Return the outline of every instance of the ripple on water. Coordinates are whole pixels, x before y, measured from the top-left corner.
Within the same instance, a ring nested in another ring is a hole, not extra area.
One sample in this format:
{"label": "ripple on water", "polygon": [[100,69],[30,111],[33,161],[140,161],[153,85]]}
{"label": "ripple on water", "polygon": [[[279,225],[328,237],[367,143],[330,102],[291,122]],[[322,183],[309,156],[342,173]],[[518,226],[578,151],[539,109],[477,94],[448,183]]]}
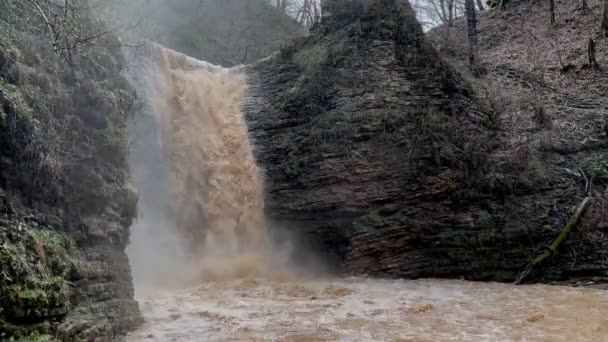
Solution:
{"label": "ripple on water", "polygon": [[353,278],[337,280],[293,282],[275,282],[251,279],[206,283],[197,288],[169,292],[140,292],[139,297],[147,323],[128,336],[127,341],[408,341],[594,341],[601,342],[608,340],[608,293],[598,290],[549,286],[526,286],[518,287],[506,284],[437,280],[395,281]]}

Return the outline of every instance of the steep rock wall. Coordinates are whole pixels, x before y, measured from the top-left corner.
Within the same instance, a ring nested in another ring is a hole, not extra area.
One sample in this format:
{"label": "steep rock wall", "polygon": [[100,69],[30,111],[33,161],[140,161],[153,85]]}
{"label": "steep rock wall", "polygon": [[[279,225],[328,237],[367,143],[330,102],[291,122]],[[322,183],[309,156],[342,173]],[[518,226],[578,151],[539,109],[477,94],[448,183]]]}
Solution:
{"label": "steep rock wall", "polygon": [[[0,3],[0,252],[2,258],[0,273],[1,300],[0,321],[0,339],[23,338],[46,335],[62,340],[113,341],[122,333],[138,324],[142,319],[133,295],[129,265],[124,250],[129,238],[128,229],[136,211],[137,193],[128,185],[127,152],[127,120],[136,108],[133,91],[120,75],[124,63],[117,38],[110,33],[65,51],[54,52],[47,27],[28,2],[9,1]],[[79,15],[84,37],[104,31],[85,11]]]}
{"label": "steep rock wall", "polygon": [[[347,272],[405,277],[464,277],[472,279],[512,280],[538,250],[556,236],[582,195],[579,178],[567,161],[549,156],[539,160],[524,144],[505,151],[500,144],[515,144],[504,137],[491,103],[481,101],[462,78],[443,62],[428,44],[409,4],[399,0],[373,0],[369,1],[327,1],[331,15],[308,37],[298,40],[275,56],[254,65],[249,69],[252,84],[250,98],[244,106],[259,164],[265,171],[267,186],[267,215],[279,226],[294,230],[316,242],[323,252],[334,255]],[[589,237],[575,241],[578,258],[575,263],[564,263],[571,257],[559,258],[542,277],[546,280],[581,278],[588,269],[600,275],[607,270],[605,260],[593,257],[602,248]]]}

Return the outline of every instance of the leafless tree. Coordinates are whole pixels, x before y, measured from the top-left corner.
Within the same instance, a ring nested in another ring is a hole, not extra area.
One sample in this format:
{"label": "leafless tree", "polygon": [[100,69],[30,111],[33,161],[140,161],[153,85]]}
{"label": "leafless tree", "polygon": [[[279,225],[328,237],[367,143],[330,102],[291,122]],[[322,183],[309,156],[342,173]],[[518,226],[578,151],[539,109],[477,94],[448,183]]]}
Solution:
{"label": "leafless tree", "polygon": [[301,25],[306,27],[310,27],[320,21],[321,17],[321,8],[320,1],[316,0],[301,0],[296,6],[297,10],[295,18]]}
{"label": "leafless tree", "polygon": [[413,0],[412,2],[413,6],[416,10],[423,25],[430,27],[441,25],[453,26],[454,19],[464,14],[464,0]]}
{"label": "leafless tree", "polygon": [[447,1],[448,13],[448,26],[453,26],[454,12],[454,5],[455,0],[444,0]]}
{"label": "leafless tree", "polygon": [[468,36],[469,47],[468,51],[469,57],[469,66],[472,71],[477,71],[479,66],[478,63],[478,45],[477,22],[476,13],[474,0],[465,0],[465,11],[467,20]]}
{"label": "leafless tree", "polygon": [[551,25],[556,25],[555,10],[555,0],[549,0],[550,6],[550,19]]}
{"label": "leafless tree", "polygon": [[116,30],[106,30],[92,31],[90,25],[86,26],[82,19],[82,16],[86,8],[82,2],[78,0],[64,0],[60,1],[52,0],[21,0],[15,3],[26,13],[31,13],[31,18],[37,18],[42,28],[48,31],[48,36],[51,44],[54,51],[60,55],[71,65],[73,64],[73,58],[76,51],[80,46],[93,43],[98,39]]}
{"label": "leafless tree", "polygon": [[287,0],[275,0],[275,6],[280,9],[284,11],[286,11],[286,10],[288,6],[289,1]]}
{"label": "leafless tree", "polygon": [[608,0],[603,0],[603,11],[601,29],[602,35],[607,38],[608,38]]}
{"label": "leafless tree", "polygon": [[284,12],[292,17],[303,26],[309,28],[320,21],[322,16],[321,5],[321,0],[271,0],[271,3]]}
{"label": "leafless tree", "polygon": [[596,44],[595,40],[593,38],[589,38],[588,47],[588,55],[589,67],[593,69],[598,69],[600,68],[599,64],[596,59],[596,47],[595,49]]}
{"label": "leafless tree", "polygon": [[588,1],[586,0],[582,0],[581,7],[582,12],[586,14],[589,12],[589,8]]}

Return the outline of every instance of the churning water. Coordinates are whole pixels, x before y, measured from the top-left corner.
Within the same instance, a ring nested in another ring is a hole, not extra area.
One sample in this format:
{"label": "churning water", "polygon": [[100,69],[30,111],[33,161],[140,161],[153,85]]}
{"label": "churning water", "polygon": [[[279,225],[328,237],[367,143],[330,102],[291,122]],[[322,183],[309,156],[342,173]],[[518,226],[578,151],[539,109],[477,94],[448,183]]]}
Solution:
{"label": "churning water", "polygon": [[272,281],[248,279],[204,283],[197,287],[169,292],[140,291],[139,298],[146,320],[145,325],[129,336],[128,341],[316,341],[400,341],[404,342],[485,341],[608,342],[608,293],[598,290],[549,286],[516,286],[504,284],[440,280],[393,281],[353,278],[351,279],[307,281]]}
{"label": "churning water", "polygon": [[[608,341],[608,292],[590,289],[541,286],[519,287],[503,284],[439,280],[399,281],[358,278],[336,279],[327,277],[299,278],[286,260],[286,252],[269,239],[263,220],[263,184],[253,157],[245,123],[240,111],[240,103],[247,90],[245,76],[237,69],[222,69],[157,46],[159,70],[154,79],[162,83],[148,100],[153,105],[168,170],[170,217],[162,221],[161,228],[181,242],[172,245],[184,249],[180,259],[166,261],[163,250],[140,241],[136,248],[144,249],[175,269],[179,269],[188,275],[168,287],[153,283],[137,284],[137,295],[147,323],[127,337],[128,341],[468,341]],[[145,254],[134,268],[147,262]],[[154,268],[147,264],[145,272],[155,272]]]}
{"label": "churning water", "polygon": [[[241,105],[247,90],[246,75],[238,68],[228,69],[212,65],[153,44],[151,50],[155,66],[149,72],[142,87],[148,88],[147,95],[148,112],[154,119],[157,129],[159,158],[166,169],[164,180],[167,184],[165,193],[158,191],[151,194],[143,192],[140,207],[147,209],[146,204],[155,202],[150,197],[166,196],[166,214],[160,215],[156,209],[148,210],[148,218],[138,223],[133,230],[132,244],[128,251],[132,261],[136,284],[140,279],[178,283],[230,279],[246,276],[261,276],[267,278],[283,278],[294,269],[287,262],[289,249],[270,238],[264,219],[263,181],[255,162],[246,124],[241,112]],[[159,180],[147,178],[135,173],[135,181],[144,187]],[[156,168],[162,165],[143,165],[139,164],[136,169]],[[145,145],[133,152],[143,154],[148,152]],[[162,269],[153,269],[155,264],[162,265]],[[150,273],[158,273],[154,278]]]}

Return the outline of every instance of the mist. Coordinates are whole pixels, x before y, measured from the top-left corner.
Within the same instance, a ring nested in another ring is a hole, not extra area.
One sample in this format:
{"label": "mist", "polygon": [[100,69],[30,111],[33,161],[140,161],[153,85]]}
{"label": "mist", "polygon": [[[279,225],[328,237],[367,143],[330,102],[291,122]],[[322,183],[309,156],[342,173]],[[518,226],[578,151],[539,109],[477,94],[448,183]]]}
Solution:
{"label": "mist", "polygon": [[301,35],[305,30],[285,15],[270,17],[277,26],[269,31],[267,11],[273,8],[264,1],[124,1],[116,0],[110,3],[99,3],[99,12],[110,27],[116,27],[128,61],[127,77],[137,91],[142,107],[130,128],[131,144],[129,159],[132,181],[139,194],[139,216],[131,230],[130,243],[127,248],[136,287],[180,287],[205,281],[249,277],[285,278],[322,273],[322,262],[312,253],[297,253],[298,239],[295,234],[268,225],[264,220],[264,198],[263,177],[254,160],[245,122],[239,108],[247,94],[247,75],[242,65],[267,56],[291,36]]}

